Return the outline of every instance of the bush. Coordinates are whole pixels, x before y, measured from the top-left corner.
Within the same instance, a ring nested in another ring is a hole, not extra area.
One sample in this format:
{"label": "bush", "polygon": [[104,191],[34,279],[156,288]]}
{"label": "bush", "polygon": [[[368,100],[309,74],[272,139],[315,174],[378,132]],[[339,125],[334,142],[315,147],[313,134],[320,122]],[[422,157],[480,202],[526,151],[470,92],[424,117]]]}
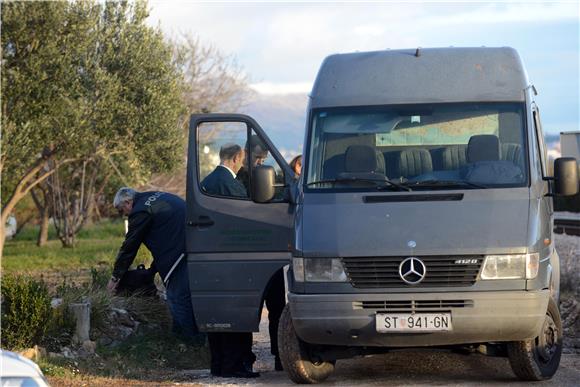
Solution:
{"label": "bush", "polygon": [[42,340],[46,330],[48,322],[51,316],[51,300],[45,283],[29,277],[21,276],[6,276],[2,281],[1,289],[2,297],[2,328],[1,343],[4,348],[13,349],[20,349],[30,347],[38,343]]}

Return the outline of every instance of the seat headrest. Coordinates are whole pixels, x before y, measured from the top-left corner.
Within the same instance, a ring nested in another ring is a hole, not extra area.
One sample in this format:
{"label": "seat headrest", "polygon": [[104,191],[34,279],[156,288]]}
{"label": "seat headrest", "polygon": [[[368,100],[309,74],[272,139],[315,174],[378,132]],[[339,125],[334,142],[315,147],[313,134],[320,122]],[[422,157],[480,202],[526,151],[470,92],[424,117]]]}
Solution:
{"label": "seat headrest", "polygon": [[432,172],[433,168],[432,160],[429,150],[415,148],[413,149],[404,150],[400,153],[399,160],[399,168],[401,176],[408,177],[418,176],[419,175]]}
{"label": "seat headrest", "polygon": [[494,135],[474,135],[469,140],[467,150],[467,162],[472,163],[482,161],[496,161],[500,160],[500,150],[498,137]]}
{"label": "seat headrest", "polygon": [[375,172],[377,169],[377,158],[375,150],[371,146],[363,145],[352,145],[347,148],[345,156],[345,172]]}

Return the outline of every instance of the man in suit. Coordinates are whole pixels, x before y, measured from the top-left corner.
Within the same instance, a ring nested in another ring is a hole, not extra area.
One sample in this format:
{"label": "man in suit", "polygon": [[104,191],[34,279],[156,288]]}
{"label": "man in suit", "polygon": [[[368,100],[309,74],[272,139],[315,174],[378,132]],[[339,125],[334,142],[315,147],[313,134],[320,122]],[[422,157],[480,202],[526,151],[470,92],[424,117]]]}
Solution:
{"label": "man in suit", "polygon": [[[255,357],[251,351],[252,343],[252,332],[217,332],[208,334],[208,341],[210,346],[211,360],[211,374],[215,376],[229,377],[252,378],[260,376],[258,372],[253,372],[252,367]],[[201,183],[203,190],[209,194],[228,197],[249,197],[245,186],[235,177],[244,163],[245,151],[238,144],[227,144],[222,146],[219,153],[220,163]]]}
{"label": "man in suit", "polygon": [[245,156],[245,152],[238,144],[227,144],[222,146],[219,153],[220,163],[201,183],[202,187],[207,193],[215,195],[231,197],[248,197],[247,191],[243,184],[236,179],[238,172],[244,163]]}
{"label": "man in suit", "polygon": [[[267,147],[261,139],[256,135],[252,135],[246,143],[245,148],[245,152],[250,155],[250,162],[253,168],[260,165],[263,165],[264,161],[268,158],[268,151]],[[249,192],[249,188],[250,178],[249,173],[250,169],[247,162],[247,158],[245,158],[242,168],[238,171],[236,179],[241,182]]]}

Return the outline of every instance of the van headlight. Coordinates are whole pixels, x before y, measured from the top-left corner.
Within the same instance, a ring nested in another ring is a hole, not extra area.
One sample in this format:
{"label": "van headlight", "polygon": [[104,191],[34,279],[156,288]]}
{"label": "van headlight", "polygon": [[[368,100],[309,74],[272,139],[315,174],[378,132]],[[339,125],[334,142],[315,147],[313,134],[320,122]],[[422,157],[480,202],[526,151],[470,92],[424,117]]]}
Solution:
{"label": "van headlight", "polygon": [[539,268],[539,253],[530,253],[526,254],[496,255],[486,255],[483,269],[481,273],[481,279],[486,280],[509,279],[533,279],[537,276]]}
{"label": "van headlight", "polygon": [[347,277],[340,259],[338,258],[293,258],[293,270],[295,282],[347,282]]}

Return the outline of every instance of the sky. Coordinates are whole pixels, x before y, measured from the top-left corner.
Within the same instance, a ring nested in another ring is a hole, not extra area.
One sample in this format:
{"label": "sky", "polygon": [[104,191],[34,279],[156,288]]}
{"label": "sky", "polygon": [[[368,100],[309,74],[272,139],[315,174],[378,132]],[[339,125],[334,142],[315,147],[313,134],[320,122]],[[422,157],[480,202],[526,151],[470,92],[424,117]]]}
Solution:
{"label": "sky", "polygon": [[167,35],[176,37],[185,32],[199,37],[202,43],[215,45],[225,54],[232,55],[248,76],[253,88],[264,94],[309,92],[324,57],[336,53],[422,47],[511,46],[518,50],[526,66],[529,78],[538,91],[537,101],[540,108],[544,130],[548,133],[579,130],[580,116],[580,0],[570,1],[485,2],[480,1],[334,2],[209,2],[168,0],[162,1],[154,0],[149,2],[151,11],[149,24],[160,27]]}

